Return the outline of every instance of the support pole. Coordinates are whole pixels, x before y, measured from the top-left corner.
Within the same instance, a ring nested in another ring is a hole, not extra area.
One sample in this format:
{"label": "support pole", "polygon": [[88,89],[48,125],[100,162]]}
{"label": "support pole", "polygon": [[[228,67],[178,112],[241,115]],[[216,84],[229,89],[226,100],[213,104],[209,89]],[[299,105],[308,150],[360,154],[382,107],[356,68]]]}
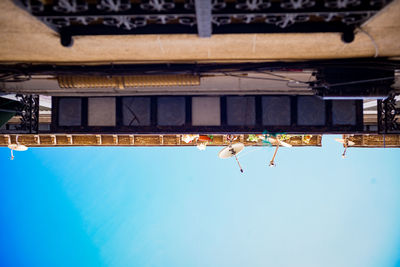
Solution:
{"label": "support pole", "polygon": [[195,0],[195,6],[197,25],[198,36],[202,38],[204,38],[211,37],[212,31],[212,5],[211,0]]}

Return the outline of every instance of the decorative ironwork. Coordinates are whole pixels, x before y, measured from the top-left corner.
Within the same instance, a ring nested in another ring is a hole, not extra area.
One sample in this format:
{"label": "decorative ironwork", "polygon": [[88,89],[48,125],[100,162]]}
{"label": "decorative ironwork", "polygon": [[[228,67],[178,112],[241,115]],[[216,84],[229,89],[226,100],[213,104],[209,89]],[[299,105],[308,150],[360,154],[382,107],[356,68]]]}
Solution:
{"label": "decorative ironwork", "polygon": [[309,0],[288,0],[282,2],[281,5],[282,8],[293,9],[301,9],[313,7],[315,5],[315,1]]}
{"label": "decorative ironwork", "polygon": [[41,1],[37,0],[25,0],[24,3],[29,12],[34,13],[38,13],[43,12],[44,8],[44,4]]}
{"label": "decorative ironwork", "polygon": [[99,4],[95,7],[97,7],[97,9],[103,10],[109,12],[119,12],[129,10],[131,7],[130,1],[128,0],[101,0]]}
{"label": "decorative ironwork", "polygon": [[144,17],[121,16],[113,16],[115,17],[105,18],[103,20],[104,25],[111,26],[113,26],[127,30],[130,30],[138,27],[142,27],[146,26],[147,22],[146,18]]}
{"label": "decorative ironwork", "polygon": [[353,6],[358,6],[362,3],[361,2],[360,0],[334,0],[332,1],[326,1],[325,6],[325,7],[330,8],[335,8],[342,9],[346,8],[350,6],[355,7]]}
{"label": "decorative ironwork", "polygon": [[86,1],[80,0],[58,0],[56,5],[53,6],[54,11],[58,12],[69,13],[77,13],[85,11],[88,9],[88,5]]}
{"label": "decorative ironwork", "polygon": [[214,11],[218,11],[223,9],[227,6],[225,2],[223,1],[225,0],[212,0],[212,10]]}
{"label": "decorative ironwork", "polygon": [[397,101],[395,93],[392,93],[387,99],[383,100],[378,100],[378,129],[379,133],[386,134],[400,134],[400,105]]}
{"label": "decorative ironwork", "polygon": [[28,133],[38,133],[39,127],[39,95],[16,95],[22,105],[18,112],[20,116],[21,123],[17,126],[17,130],[22,131]]}
{"label": "decorative ironwork", "polygon": [[386,5],[387,1],[388,0],[371,0],[370,3],[371,6],[378,5]]}
{"label": "decorative ironwork", "polygon": [[309,20],[310,18],[309,16],[298,14],[286,14],[284,15],[275,15],[267,16],[265,20],[266,23],[273,24],[281,28],[285,28],[295,23],[301,22],[305,22]]}
{"label": "decorative ironwork", "polygon": [[140,4],[140,7],[145,10],[156,11],[160,12],[161,11],[165,11],[173,9],[175,6],[174,2],[173,1],[163,0],[148,0],[150,1]]}
{"label": "decorative ironwork", "polygon": [[[280,28],[287,28],[293,24],[306,22],[313,18],[317,18],[325,22],[330,22],[334,20],[338,21],[346,25],[351,25],[358,24],[373,16],[377,12],[355,12],[351,14],[338,12],[336,13],[283,13],[261,14],[216,14],[212,16],[212,23],[217,26],[232,24],[234,19],[235,24],[247,24],[262,21],[267,24],[272,24]],[[192,26],[197,24],[195,15],[189,14],[179,14],[155,15],[120,15],[98,16],[79,16],[61,17],[49,16],[41,18],[42,21],[56,28],[61,28],[73,25],[79,25],[86,26],[92,24],[96,24],[100,23],[106,26],[112,26],[126,30],[130,30],[150,24],[169,24],[172,22],[187,26]]]}
{"label": "decorative ironwork", "polygon": [[[57,0],[50,1],[32,0],[13,0],[23,4],[27,10],[49,26],[63,34],[73,35],[114,34],[195,33],[197,23],[194,0],[139,0],[135,1],[125,0]],[[325,1],[307,0],[280,0],[276,1],[268,0],[211,0],[212,16],[203,19],[211,20],[213,33],[255,33],[278,32],[349,32],[369,18],[390,2],[390,0],[329,0]]]}
{"label": "decorative ironwork", "polygon": [[221,15],[216,15],[212,17],[212,23],[217,26],[230,24],[232,20],[231,16]]}
{"label": "decorative ironwork", "polygon": [[180,24],[187,26],[191,26],[191,27],[195,25],[196,23],[196,19],[195,15],[191,15],[187,14],[189,15],[183,16],[178,17],[178,20]]}
{"label": "decorative ironwork", "polygon": [[241,9],[255,11],[255,10],[266,9],[270,7],[271,5],[270,1],[260,0],[247,0],[243,3],[239,3],[235,5],[236,9]]}

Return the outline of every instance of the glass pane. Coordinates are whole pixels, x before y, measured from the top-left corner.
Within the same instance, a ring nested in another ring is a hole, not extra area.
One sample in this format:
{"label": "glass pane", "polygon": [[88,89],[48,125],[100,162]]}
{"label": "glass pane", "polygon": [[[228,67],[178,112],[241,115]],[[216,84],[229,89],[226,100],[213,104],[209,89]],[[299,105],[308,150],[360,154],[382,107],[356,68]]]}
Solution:
{"label": "glass pane", "polygon": [[81,102],[82,102],[81,98],[60,98],[59,101],[58,122],[59,126],[80,126],[81,124]]}
{"label": "glass pane", "polygon": [[192,126],[218,126],[221,124],[220,117],[221,119],[220,104],[220,97],[192,97]]}
{"label": "glass pane", "polygon": [[116,102],[114,97],[101,97],[97,98],[88,98],[88,126],[115,126],[116,122]]}
{"label": "glass pane", "polygon": [[267,97],[262,97],[262,117],[263,125],[284,126],[289,126],[291,123],[291,108],[290,97],[283,96],[285,97],[265,96]]}
{"label": "glass pane", "polygon": [[151,101],[150,97],[123,97],[122,100],[123,126],[136,126],[140,125],[143,126],[147,126],[151,124]]}
{"label": "glass pane", "polygon": [[158,100],[158,110],[157,108],[158,125],[163,126],[181,126],[185,124],[186,112],[185,101],[185,97],[159,97]]}
{"label": "glass pane", "polygon": [[325,102],[321,99],[317,97],[311,96],[298,96],[298,116],[297,121],[298,125],[311,126],[321,126],[326,124],[325,116]]}
{"label": "glass pane", "polygon": [[228,125],[237,126],[252,126],[256,124],[255,113],[255,97],[248,97],[237,96],[233,97],[227,97],[227,121]]}
{"label": "glass pane", "polygon": [[332,101],[332,121],[333,125],[356,125],[356,102],[351,100],[334,100],[336,101]]}

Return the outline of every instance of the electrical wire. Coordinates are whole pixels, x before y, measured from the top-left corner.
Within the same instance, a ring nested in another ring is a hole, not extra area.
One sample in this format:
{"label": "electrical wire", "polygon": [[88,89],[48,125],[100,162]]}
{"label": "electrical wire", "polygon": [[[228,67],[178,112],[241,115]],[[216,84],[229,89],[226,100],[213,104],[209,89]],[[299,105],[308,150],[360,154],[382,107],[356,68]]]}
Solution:
{"label": "electrical wire", "polygon": [[19,71],[14,71],[16,72],[11,71],[7,71],[7,72],[0,75],[0,82],[21,82],[26,81],[31,79],[31,75],[26,74]]}
{"label": "electrical wire", "polygon": [[260,73],[269,75],[285,79],[289,82],[293,82],[300,83],[308,84],[308,82],[306,82],[294,79],[290,77],[278,74],[272,73],[274,72],[266,71],[256,71]]}
{"label": "electrical wire", "polygon": [[388,80],[392,80],[395,78],[393,77],[386,77],[382,78],[370,79],[347,82],[332,84],[328,84],[325,86],[330,87],[331,87],[347,85],[355,84],[366,83],[378,81]]}
{"label": "electrical wire", "polygon": [[[310,84],[310,82],[305,82],[292,79],[279,75],[272,75],[275,76],[284,78],[286,79],[278,79],[262,77],[256,77],[246,76],[236,75],[232,74],[224,73],[226,76],[230,76],[235,77],[247,79],[255,79],[262,80],[275,81],[286,82],[286,85],[291,88],[299,88],[304,89],[309,88]],[[297,84],[303,84],[306,86],[302,86],[290,85],[291,82]],[[268,73],[263,73],[266,74],[270,74]]]}
{"label": "electrical wire", "polygon": [[270,72],[262,71],[256,71],[259,73],[265,74],[277,77],[282,78],[289,81],[293,80],[295,80],[286,76],[281,75]]}
{"label": "electrical wire", "polygon": [[267,78],[261,77],[257,77],[245,76],[233,74],[225,73],[224,72],[225,76],[237,77],[238,78],[250,79],[265,80],[274,81],[287,82],[287,80],[281,79]]}
{"label": "electrical wire", "polygon": [[[54,76],[63,75],[94,75],[103,76],[108,75],[112,76],[117,75],[139,75],[178,74],[207,75],[207,73],[217,74],[245,79],[250,79],[271,81],[284,82],[291,88],[305,88],[313,84],[318,84],[318,81],[301,81],[282,75],[274,73],[273,71],[284,69],[281,63],[274,64],[272,63],[243,63],[239,64],[206,64],[202,65],[194,64],[190,65],[180,64],[163,64],[140,66],[127,66],[111,65],[70,67],[72,66],[31,65],[24,64],[9,66],[0,66],[0,82],[23,82],[31,79],[31,75],[50,75]],[[339,61],[337,62],[319,62],[311,66],[312,62],[295,63],[289,64],[285,67],[300,69],[309,68],[317,69],[321,67],[360,68],[394,71],[393,69],[398,68],[399,64],[391,62],[385,62],[363,61],[363,66],[358,63],[343,64],[343,62]],[[324,85],[330,87],[393,79],[393,77],[356,81]],[[265,77],[256,77],[234,74],[240,72],[257,72],[276,77],[277,79]],[[301,84],[304,86],[297,86]]]}

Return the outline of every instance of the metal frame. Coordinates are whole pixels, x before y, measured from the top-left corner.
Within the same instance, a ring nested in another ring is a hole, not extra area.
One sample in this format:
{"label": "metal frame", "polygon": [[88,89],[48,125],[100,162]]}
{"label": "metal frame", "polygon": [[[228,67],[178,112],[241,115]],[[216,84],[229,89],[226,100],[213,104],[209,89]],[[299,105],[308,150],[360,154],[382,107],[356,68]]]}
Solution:
{"label": "metal frame", "polygon": [[16,112],[16,116],[19,116],[20,123],[15,126],[17,130],[3,130],[0,132],[13,133],[18,133],[33,134],[39,132],[39,95],[25,95],[17,94],[16,97],[20,104],[17,107]]}
{"label": "metal frame", "polygon": [[263,126],[261,120],[262,116],[261,95],[252,95],[255,99],[256,125],[252,126],[233,126],[227,125],[226,96],[220,96],[221,106],[221,126],[193,126],[191,120],[191,100],[192,96],[185,96],[186,100],[185,116],[186,120],[184,126],[161,126],[157,125],[157,100],[158,96],[150,96],[151,100],[151,126],[122,126],[122,112],[121,97],[116,97],[116,114],[117,118],[115,127],[88,126],[88,114],[87,97],[82,97],[82,102],[81,117],[82,121],[81,126],[58,126],[59,102],[60,97],[53,97],[52,104],[52,120],[51,131],[55,133],[120,133],[143,134],[171,134],[194,133],[209,134],[213,133],[218,134],[237,134],[270,133],[312,134],[333,133],[359,133],[363,132],[363,110],[362,101],[356,100],[356,125],[332,125],[332,119],[331,100],[326,100],[325,111],[325,120],[326,124],[322,126],[301,126],[297,124],[297,96],[291,96],[291,126]]}
{"label": "metal frame", "polygon": [[[229,73],[234,72],[269,71],[294,69],[292,70],[310,69],[341,68],[347,72],[357,70],[364,68],[369,69],[381,69],[394,70],[400,68],[399,62],[382,58],[353,58],[349,59],[319,60],[295,62],[261,62],[253,63],[249,62],[243,63],[212,63],[192,64],[188,63],[148,64],[114,64],[92,65],[66,65],[44,64],[0,64],[0,73],[18,75],[19,81],[23,76],[27,81],[30,75],[124,75],[163,74],[197,74],[219,72]],[[1,82],[8,82],[2,79]]]}
{"label": "metal frame", "polygon": [[283,0],[279,1],[261,0],[240,0],[234,1],[214,0],[187,0],[183,1],[163,0],[143,0],[133,3],[129,0],[99,0],[90,2],[83,0],[55,0],[45,4],[39,0],[13,0],[19,5],[60,34],[62,45],[67,46],[72,45],[72,35],[151,34],[197,33],[201,37],[211,37],[211,32],[215,34],[224,33],[269,33],[292,32],[343,32],[342,41],[351,42],[354,38],[353,30],[379,11],[392,0],[329,0],[325,1],[309,0]]}
{"label": "metal frame", "polygon": [[[42,134],[38,135],[34,134],[0,134],[0,147],[16,143],[18,136],[18,144],[25,145],[31,147],[60,147],[83,146],[116,146],[131,147],[138,146],[147,147],[151,146],[170,147],[174,147],[178,146],[185,147],[189,147],[196,146],[205,141],[193,140],[188,143],[182,140],[183,136],[181,134],[175,135],[144,135],[122,134],[54,134],[51,133],[47,134]],[[288,136],[285,142],[290,144],[294,147],[303,147],[314,146],[321,147],[322,135],[312,135],[309,141],[305,141],[304,136],[299,135]],[[266,144],[263,140],[253,141],[248,140],[249,135],[237,135],[237,140],[233,141],[234,143],[238,142],[242,143],[246,146],[273,146],[276,144]],[[226,135],[213,134],[211,140],[207,142],[207,146],[224,146],[230,144]]]}
{"label": "metal frame", "polygon": [[400,106],[396,102],[396,95],[393,91],[389,97],[384,100],[378,100],[378,132],[382,134],[400,134],[400,123],[399,119],[400,113]]}

